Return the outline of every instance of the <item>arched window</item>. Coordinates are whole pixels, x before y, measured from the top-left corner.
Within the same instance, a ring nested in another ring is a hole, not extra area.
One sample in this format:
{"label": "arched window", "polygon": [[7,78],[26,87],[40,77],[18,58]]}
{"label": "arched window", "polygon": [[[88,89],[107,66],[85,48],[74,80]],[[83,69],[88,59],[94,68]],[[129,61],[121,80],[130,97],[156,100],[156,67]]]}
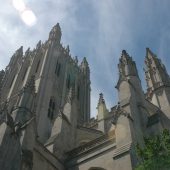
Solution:
{"label": "arched window", "polygon": [[35,73],[37,73],[39,68],[40,63],[40,59],[37,64]]}
{"label": "arched window", "polygon": [[48,117],[52,120],[54,115],[55,107],[55,103],[54,98],[51,97],[49,103],[48,113]]}
{"label": "arched window", "polygon": [[55,70],[55,75],[56,73],[59,78],[61,68],[61,64],[57,61],[56,67]]}

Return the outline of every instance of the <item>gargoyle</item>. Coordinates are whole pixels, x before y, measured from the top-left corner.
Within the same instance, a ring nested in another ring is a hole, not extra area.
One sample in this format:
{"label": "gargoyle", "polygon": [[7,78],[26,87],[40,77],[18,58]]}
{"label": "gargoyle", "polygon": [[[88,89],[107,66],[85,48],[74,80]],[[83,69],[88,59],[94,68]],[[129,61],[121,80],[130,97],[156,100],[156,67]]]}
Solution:
{"label": "gargoyle", "polygon": [[24,122],[23,124],[20,122],[15,123],[12,116],[8,113],[7,114],[7,118],[6,122],[7,126],[9,126],[12,131],[11,133],[11,137],[13,134],[15,137],[19,137],[21,131],[25,129],[35,117],[33,117],[30,119]]}

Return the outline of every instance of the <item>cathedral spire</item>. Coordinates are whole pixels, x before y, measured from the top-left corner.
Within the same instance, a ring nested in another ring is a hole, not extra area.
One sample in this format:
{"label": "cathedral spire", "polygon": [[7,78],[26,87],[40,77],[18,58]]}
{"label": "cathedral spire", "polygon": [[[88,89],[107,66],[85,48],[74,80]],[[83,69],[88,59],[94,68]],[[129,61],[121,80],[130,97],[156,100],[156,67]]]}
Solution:
{"label": "cathedral spire", "polygon": [[118,66],[119,72],[119,78],[116,87],[118,90],[119,94],[119,98],[120,102],[124,100],[125,99],[136,98],[137,94],[138,96],[137,100],[143,100],[144,96],[144,94],[142,88],[140,79],[138,75],[138,71],[137,70],[135,61],[133,61],[132,57],[130,57],[128,53],[124,50],[123,50],[120,58]]}
{"label": "cathedral spire", "polygon": [[105,104],[105,99],[104,101],[103,94],[101,92],[99,95],[98,107],[100,104]]}
{"label": "cathedral spire", "polygon": [[170,99],[169,95],[170,89],[170,78],[164,65],[158,57],[148,48],[146,49],[145,68],[145,77],[147,84],[147,99],[151,101],[152,103],[156,105],[170,118]]}
{"label": "cathedral spire", "polygon": [[119,72],[119,78],[118,82],[116,86],[116,88],[119,88],[120,83],[124,80],[126,80],[131,77],[133,76],[134,77],[139,78],[138,73],[136,66],[135,60],[134,62],[132,58],[133,57],[130,57],[128,53],[127,54],[126,50],[122,50],[122,52],[121,57],[120,57],[118,66]]}
{"label": "cathedral spire", "polygon": [[58,43],[60,43],[61,37],[62,36],[61,29],[59,23],[57,23],[52,29],[49,34],[49,40],[56,41]]}
{"label": "cathedral spire", "polygon": [[123,50],[120,58],[119,63],[118,65],[120,78],[124,78],[128,76],[137,76],[138,78],[138,74],[135,62],[133,61],[132,57],[130,57],[128,53],[124,50]]}
{"label": "cathedral spire", "polygon": [[103,95],[101,92],[99,95],[99,99],[97,109],[98,110],[97,117],[98,122],[99,120],[98,125],[98,129],[105,133],[106,131],[106,123],[105,118],[107,118],[109,114],[109,113],[106,107],[105,101],[103,97]]}
{"label": "cathedral spire", "polygon": [[17,49],[11,58],[9,65],[16,65],[18,60],[20,60],[23,56],[23,46],[22,46],[18,49]]}
{"label": "cathedral spire", "polygon": [[19,55],[22,56],[23,54],[23,46],[22,46],[18,49],[17,49],[14,55],[18,55],[17,56]]}
{"label": "cathedral spire", "polygon": [[159,87],[164,85],[166,86],[170,86],[170,79],[166,69],[164,65],[158,57],[148,48],[146,48],[146,52],[145,65],[145,75],[148,89],[153,89],[153,90]]}
{"label": "cathedral spire", "polygon": [[89,75],[90,69],[89,70],[89,65],[87,61],[86,57],[84,57],[81,63],[80,67],[83,73],[87,74],[88,75]]}
{"label": "cathedral spire", "polygon": [[103,97],[103,95],[101,92],[99,95],[98,107],[97,105],[98,113],[97,117],[98,115],[98,120],[102,119],[106,117],[108,113],[108,111],[106,107],[105,101]]}

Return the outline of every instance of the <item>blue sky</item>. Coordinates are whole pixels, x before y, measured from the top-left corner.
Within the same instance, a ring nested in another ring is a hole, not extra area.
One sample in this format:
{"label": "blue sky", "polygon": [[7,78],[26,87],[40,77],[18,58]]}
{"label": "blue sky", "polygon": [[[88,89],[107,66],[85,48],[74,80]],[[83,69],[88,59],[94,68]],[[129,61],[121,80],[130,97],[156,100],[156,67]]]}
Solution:
{"label": "blue sky", "polygon": [[35,19],[33,25],[23,21],[23,9],[19,10],[14,9],[14,1],[10,0],[0,0],[1,4],[0,15],[0,69],[4,69],[8,63],[10,58],[16,49],[23,45],[25,50],[29,47],[33,48],[40,39],[44,41],[48,38],[48,34],[51,28],[58,22],[59,22],[62,29],[62,42],[65,47],[68,43],[69,44],[72,56],[78,56],[80,62],[85,55],[87,57],[91,71],[91,85],[92,91],[91,95],[92,115],[96,115],[96,109],[99,93],[103,92],[108,110],[112,106],[116,104],[118,100],[117,96],[117,92],[114,87],[118,79],[118,73],[117,64],[122,50],[125,49],[136,62],[143,87],[145,88],[143,69],[144,65],[145,49],[148,47],[161,58],[170,73],[170,55],[170,16],[169,12],[170,2],[169,0],[143,0],[139,1],[135,0],[42,0],[17,0],[24,2],[25,7],[24,9],[29,10],[34,14]]}

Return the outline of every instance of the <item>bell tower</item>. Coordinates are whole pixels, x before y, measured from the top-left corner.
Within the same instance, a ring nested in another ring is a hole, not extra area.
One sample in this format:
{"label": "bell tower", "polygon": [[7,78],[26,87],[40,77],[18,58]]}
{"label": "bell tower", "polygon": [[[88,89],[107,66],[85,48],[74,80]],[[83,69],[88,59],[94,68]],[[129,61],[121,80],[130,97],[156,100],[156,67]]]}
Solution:
{"label": "bell tower", "polygon": [[152,103],[156,105],[170,118],[170,78],[164,65],[158,57],[148,48],[146,49],[145,68],[145,77],[147,84],[147,97]]}

